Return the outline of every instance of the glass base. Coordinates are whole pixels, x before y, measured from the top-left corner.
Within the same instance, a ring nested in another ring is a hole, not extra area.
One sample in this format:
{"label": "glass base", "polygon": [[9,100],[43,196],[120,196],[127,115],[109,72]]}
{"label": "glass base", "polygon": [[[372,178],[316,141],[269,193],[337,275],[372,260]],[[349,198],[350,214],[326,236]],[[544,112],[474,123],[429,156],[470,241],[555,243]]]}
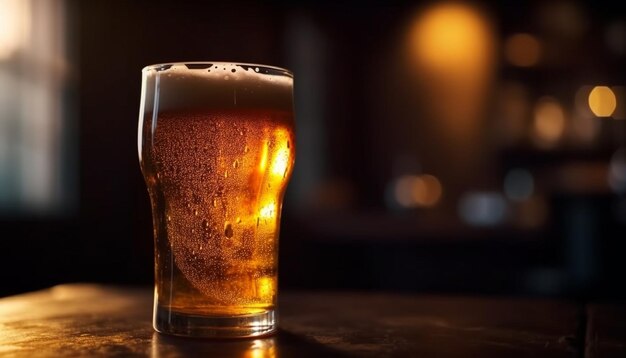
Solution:
{"label": "glass base", "polygon": [[154,312],[153,326],[158,333],[189,337],[220,338],[239,338],[264,336],[272,334],[276,331],[277,325],[275,311],[271,310],[257,314],[225,317],[213,316],[194,315],[177,312],[171,310],[157,305]]}

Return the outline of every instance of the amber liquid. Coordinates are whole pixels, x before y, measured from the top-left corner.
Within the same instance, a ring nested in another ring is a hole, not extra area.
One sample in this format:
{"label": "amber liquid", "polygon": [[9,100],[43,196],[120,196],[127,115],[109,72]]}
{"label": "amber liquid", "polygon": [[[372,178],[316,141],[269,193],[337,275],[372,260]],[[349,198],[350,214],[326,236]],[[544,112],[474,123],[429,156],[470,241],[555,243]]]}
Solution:
{"label": "amber liquid", "polygon": [[212,316],[230,316],[255,314],[274,310],[277,294],[278,236],[283,194],[292,170],[295,151],[292,113],[277,111],[208,111],[191,113],[175,112],[161,112],[154,120],[151,114],[146,115],[142,128],[143,138],[141,164],[151,198],[154,222],[156,295],[158,305],[179,313]]}

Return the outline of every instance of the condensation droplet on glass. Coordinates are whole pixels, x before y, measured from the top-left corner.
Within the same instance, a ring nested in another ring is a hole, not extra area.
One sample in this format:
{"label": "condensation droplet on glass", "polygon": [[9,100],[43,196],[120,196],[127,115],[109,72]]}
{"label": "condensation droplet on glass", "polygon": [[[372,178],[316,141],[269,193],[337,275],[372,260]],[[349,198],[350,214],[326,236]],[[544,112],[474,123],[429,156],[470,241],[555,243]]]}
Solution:
{"label": "condensation droplet on glass", "polygon": [[228,172],[227,169],[224,173],[224,178],[228,178]]}
{"label": "condensation droplet on glass", "polygon": [[237,224],[240,224],[242,221],[240,217],[237,217],[236,220]]}
{"label": "condensation droplet on glass", "polygon": [[171,222],[171,216],[169,215],[167,215],[167,222]]}
{"label": "condensation droplet on glass", "polygon": [[233,168],[236,169],[238,168],[240,164],[239,162],[240,161],[236,159],[233,163]]}
{"label": "condensation droplet on glass", "polygon": [[198,216],[198,210],[196,209],[195,208],[193,212],[195,216]]}
{"label": "condensation droplet on glass", "polygon": [[255,69],[255,72],[259,72],[259,68],[257,66]]}
{"label": "condensation droplet on glass", "polygon": [[244,153],[248,153],[249,151],[249,147],[248,146],[244,146]]}
{"label": "condensation droplet on glass", "polygon": [[209,224],[207,220],[206,219],[202,221],[202,226],[205,230],[209,228]]}
{"label": "condensation droplet on glass", "polygon": [[290,141],[287,141],[287,148],[290,148]]}
{"label": "condensation droplet on glass", "polygon": [[218,207],[217,206],[217,198],[213,198],[213,199],[212,203],[214,208]]}
{"label": "condensation droplet on glass", "polygon": [[233,231],[232,226],[229,222],[225,222],[224,231],[224,235],[228,238],[232,238],[233,234]]}

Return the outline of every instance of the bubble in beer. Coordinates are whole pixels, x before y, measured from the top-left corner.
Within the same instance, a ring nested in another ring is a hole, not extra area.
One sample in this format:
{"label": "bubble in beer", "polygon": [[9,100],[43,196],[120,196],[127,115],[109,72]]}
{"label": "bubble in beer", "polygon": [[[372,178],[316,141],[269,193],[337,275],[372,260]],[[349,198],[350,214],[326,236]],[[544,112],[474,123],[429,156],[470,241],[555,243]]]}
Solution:
{"label": "bubble in beer", "polygon": [[224,235],[228,238],[232,238],[233,234],[233,232],[232,225],[228,222],[225,223],[224,231]]}

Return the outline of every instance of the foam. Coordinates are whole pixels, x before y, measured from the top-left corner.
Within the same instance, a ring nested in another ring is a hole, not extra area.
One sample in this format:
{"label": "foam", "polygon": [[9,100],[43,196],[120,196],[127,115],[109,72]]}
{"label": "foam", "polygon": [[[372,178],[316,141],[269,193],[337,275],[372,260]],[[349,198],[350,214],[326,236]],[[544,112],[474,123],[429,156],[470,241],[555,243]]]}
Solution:
{"label": "foam", "polygon": [[[289,111],[293,110],[292,96],[293,88],[293,78],[288,71],[273,67],[254,65],[213,62],[214,63],[178,63],[149,66],[143,69],[142,97],[145,102],[141,105],[145,112],[187,110],[210,109],[265,109]],[[158,86],[158,96],[154,91]]]}

